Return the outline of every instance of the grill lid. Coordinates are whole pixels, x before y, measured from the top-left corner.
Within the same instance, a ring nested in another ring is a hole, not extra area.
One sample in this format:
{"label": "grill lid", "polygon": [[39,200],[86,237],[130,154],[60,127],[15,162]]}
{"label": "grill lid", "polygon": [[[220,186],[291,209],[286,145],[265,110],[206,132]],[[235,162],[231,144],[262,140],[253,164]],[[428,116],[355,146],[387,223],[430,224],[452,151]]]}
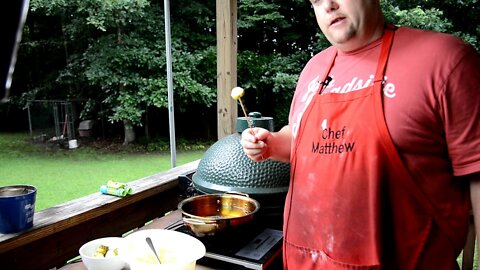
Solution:
{"label": "grill lid", "polygon": [[[253,161],[246,156],[240,143],[241,136],[241,132],[249,126],[245,117],[239,117],[237,120],[237,133],[227,136],[213,144],[205,153],[200,162],[196,172],[192,178],[195,188],[203,192],[208,193],[224,192],[235,191],[245,193],[256,197],[266,195],[285,194],[288,189],[290,170],[290,165],[286,163],[269,160],[258,162]],[[249,118],[252,122],[252,126],[263,127],[273,132],[273,118],[269,117],[263,117],[259,112],[249,113]]]}

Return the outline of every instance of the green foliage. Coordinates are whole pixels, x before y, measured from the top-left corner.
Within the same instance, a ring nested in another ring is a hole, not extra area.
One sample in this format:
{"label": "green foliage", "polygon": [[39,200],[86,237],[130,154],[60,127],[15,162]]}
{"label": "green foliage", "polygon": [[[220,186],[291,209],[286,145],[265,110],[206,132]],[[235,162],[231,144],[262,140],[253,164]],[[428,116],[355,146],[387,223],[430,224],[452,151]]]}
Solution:
{"label": "green foliage", "polygon": [[395,16],[397,17],[397,24],[400,26],[407,26],[419,28],[432,30],[440,32],[445,32],[449,30],[452,26],[451,22],[446,19],[441,16],[443,16],[443,12],[435,8],[425,10],[420,7],[416,7],[408,10],[400,10],[396,8]]}
{"label": "green foliage", "polygon": [[242,16],[242,20],[238,22],[238,29],[252,29],[259,28],[259,26],[266,25],[272,23],[278,27],[285,26],[286,22],[284,16],[280,14],[279,10],[280,6],[275,3],[268,3],[267,1],[255,0],[241,0],[239,6],[238,11]]}
{"label": "green foliage", "polygon": [[105,0],[101,1],[95,0],[82,0],[78,2],[78,7],[77,11],[80,13],[84,13],[88,14],[86,18],[87,24],[91,24],[97,29],[105,31],[110,28],[121,28],[130,25],[132,18],[139,16],[141,17],[145,9],[149,6],[149,2],[146,0]]}
{"label": "green foliage", "polygon": [[[160,5],[151,6],[150,2],[143,0],[113,0],[107,1],[95,0],[66,2],[33,0],[32,11],[43,12],[48,16],[60,16],[65,35],[71,38],[86,36],[88,41],[80,50],[74,50],[68,58],[68,64],[60,73],[56,80],[57,84],[77,91],[76,96],[82,96],[90,100],[90,104],[102,103],[111,122],[131,121],[134,125],[142,125],[142,117],[147,107],[167,108],[167,98],[165,46]],[[191,52],[186,44],[181,39],[177,38],[172,41],[174,61],[175,98],[179,101],[177,106],[181,111],[187,108],[188,103],[196,103],[211,106],[215,100],[215,80],[215,65],[216,55],[212,53],[212,43],[196,51]],[[211,21],[206,20],[203,30],[210,33],[211,38],[207,39],[203,38],[204,43],[215,41],[215,35],[206,29],[212,29]],[[196,3],[197,9],[187,8],[191,12],[200,13],[207,10]],[[68,17],[60,11],[68,6],[68,10],[76,11]],[[91,114],[93,106],[89,106],[82,115]],[[179,29],[193,23],[183,19],[185,23]],[[191,38],[186,31],[187,35],[179,35],[183,38]],[[186,14],[186,9],[180,8],[182,14]],[[203,12],[209,15],[214,13]]]}
{"label": "green foliage", "polygon": [[[176,142],[176,149],[180,151],[200,151],[205,152],[214,142],[209,141],[205,141],[197,140],[199,141],[191,140],[186,140],[180,137]],[[147,152],[166,152],[170,151],[170,142],[164,138],[154,138],[156,139],[151,139],[145,142],[140,142],[140,144],[144,144]]]}
{"label": "green foliage", "polygon": [[[82,117],[99,119],[99,115],[105,115],[112,123],[127,120],[138,126],[145,124],[145,114],[150,108],[167,108],[167,84],[163,6],[163,1],[129,0],[32,0],[19,53],[12,91],[13,103],[23,107],[29,99],[79,99],[86,100]],[[278,125],[287,123],[289,107],[298,76],[304,65],[311,56],[329,46],[328,42],[319,30],[309,1],[299,0],[238,0],[238,84],[250,90],[244,100],[248,111],[258,111],[267,116],[274,116]],[[171,0],[171,20],[174,96],[176,110],[187,113],[191,107],[213,107],[216,100],[216,32],[215,1]],[[431,0],[381,0],[386,19],[391,23],[450,33],[460,37],[479,49],[480,21],[478,0],[447,1]]]}
{"label": "green foliage", "polygon": [[440,1],[433,0],[425,1],[416,0],[412,1],[402,0],[382,0],[381,3],[386,19],[390,22],[400,25],[409,26],[424,29],[453,34],[463,39],[480,51],[480,46],[479,39],[480,33],[478,26],[480,23],[480,5],[478,5],[478,0],[468,0],[458,1],[454,0]]}
{"label": "green foliage", "polygon": [[[185,111],[191,103],[204,105],[208,107],[213,105],[216,100],[216,89],[211,86],[216,84],[215,78],[212,67],[212,63],[216,62],[216,56],[213,47],[210,47],[205,50],[194,53],[184,52],[178,52],[174,56],[176,60],[174,63],[174,80],[177,92],[179,111]],[[208,67],[205,69],[195,68],[197,67]]]}

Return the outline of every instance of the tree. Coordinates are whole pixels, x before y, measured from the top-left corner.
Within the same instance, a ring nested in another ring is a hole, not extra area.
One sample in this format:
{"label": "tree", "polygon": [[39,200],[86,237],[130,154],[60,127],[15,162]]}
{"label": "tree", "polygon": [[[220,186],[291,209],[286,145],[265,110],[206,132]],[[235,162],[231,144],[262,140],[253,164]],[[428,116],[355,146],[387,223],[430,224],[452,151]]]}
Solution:
{"label": "tree", "polygon": [[[21,106],[23,100],[34,98],[80,98],[88,100],[83,114],[88,116],[103,114],[113,123],[122,123],[128,127],[144,126],[148,136],[149,112],[167,107],[167,96],[164,35],[163,0],[31,0],[31,10],[27,18],[12,87],[12,104]],[[289,107],[298,76],[307,60],[314,54],[330,45],[319,30],[309,0],[238,0],[238,84],[248,90],[244,100],[248,111],[259,111],[268,116],[274,116],[277,128],[287,123]],[[215,103],[216,87],[216,63],[215,0],[175,0],[171,4],[173,70],[176,110],[192,115],[198,114],[191,107],[209,109]],[[430,0],[426,1],[382,0],[381,4],[387,20],[395,24],[422,28],[455,34],[479,49],[480,21],[478,0]]]}
{"label": "tree", "polygon": [[[32,4],[32,11],[43,12],[47,15],[63,18],[69,17],[70,21],[61,20],[64,28],[70,30],[68,34],[74,44],[76,36],[87,36],[88,43],[86,47],[80,48],[69,54],[67,64],[57,79],[58,83],[76,89],[76,95],[88,98],[90,105],[86,108],[96,108],[95,104],[101,102],[111,122],[123,122],[125,133],[125,144],[135,139],[133,126],[142,125],[142,117],[149,107],[167,108],[167,96],[164,36],[160,6],[151,4],[145,0],[122,0],[102,1],[98,0],[80,1],[68,1],[69,9],[64,9],[68,2],[54,2],[34,0]],[[173,53],[176,60],[175,80],[177,84],[176,90],[180,110],[184,110],[187,103],[199,103],[208,107],[214,102],[215,89],[203,83],[206,72],[199,72],[206,69],[198,69],[198,73],[192,71],[195,66],[201,67],[212,63],[212,50],[205,46],[199,51],[193,53],[184,49],[188,48],[181,39],[189,36],[183,35],[173,41]],[[62,11],[75,10],[68,16]],[[187,28],[186,24],[181,24],[179,28]],[[203,38],[207,43],[208,39]]]}
{"label": "tree", "polygon": [[453,0],[441,1],[421,1],[417,0],[413,1],[397,0],[382,0],[382,5],[388,21],[401,25],[414,27],[424,29],[453,34],[463,39],[480,51],[480,45],[479,41],[480,35],[480,8],[476,0],[465,0],[457,1]]}

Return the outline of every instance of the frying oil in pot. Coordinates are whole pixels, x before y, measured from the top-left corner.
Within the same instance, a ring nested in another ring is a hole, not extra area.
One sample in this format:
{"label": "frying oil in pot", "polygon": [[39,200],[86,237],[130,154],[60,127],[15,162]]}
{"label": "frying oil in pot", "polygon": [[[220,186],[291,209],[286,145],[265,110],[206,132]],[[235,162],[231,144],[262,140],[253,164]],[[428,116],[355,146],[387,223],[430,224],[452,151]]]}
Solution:
{"label": "frying oil in pot", "polygon": [[218,215],[212,216],[207,217],[210,218],[214,218],[212,219],[223,218],[235,218],[244,216],[249,214],[251,212],[249,211],[239,207],[233,207],[231,208],[227,208],[217,209],[217,211]]}

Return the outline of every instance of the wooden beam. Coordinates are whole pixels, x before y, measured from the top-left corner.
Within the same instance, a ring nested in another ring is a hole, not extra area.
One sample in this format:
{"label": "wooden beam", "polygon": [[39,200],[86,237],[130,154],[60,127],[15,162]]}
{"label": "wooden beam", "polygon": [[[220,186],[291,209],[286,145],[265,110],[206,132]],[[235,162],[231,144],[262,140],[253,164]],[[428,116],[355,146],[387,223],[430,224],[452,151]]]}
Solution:
{"label": "wooden beam", "polygon": [[217,130],[218,140],[236,132],[236,123],[238,106],[236,102],[230,97],[231,89],[237,85],[237,0],[216,0],[216,15],[217,37],[217,125]]}

